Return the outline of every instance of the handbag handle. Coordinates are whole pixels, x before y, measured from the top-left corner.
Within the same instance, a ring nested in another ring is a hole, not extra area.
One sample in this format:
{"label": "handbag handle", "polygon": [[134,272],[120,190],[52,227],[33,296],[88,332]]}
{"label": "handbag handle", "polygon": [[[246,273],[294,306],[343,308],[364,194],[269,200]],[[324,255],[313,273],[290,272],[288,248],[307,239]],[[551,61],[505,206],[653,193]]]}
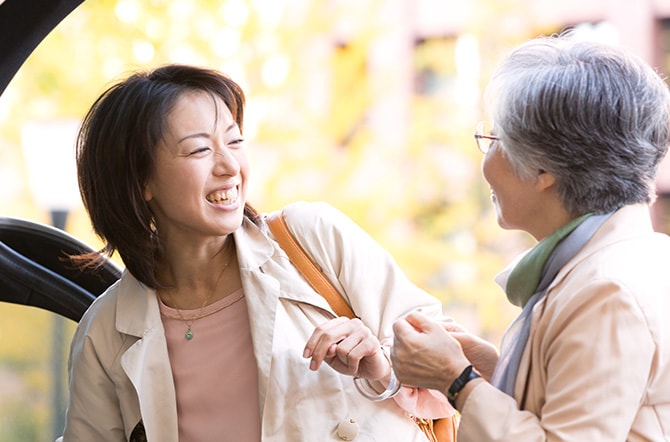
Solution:
{"label": "handbag handle", "polygon": [[288,228],[282,212],[268,215],[267,220],[270,230],[281,247],[284,250],[292,264],[297,268],[316,292],[323,296],[335,313],[339,316],[345,316],[351,319],[356,318],[356,315],[337,290],[310,258],[305,251],[296,240]]}

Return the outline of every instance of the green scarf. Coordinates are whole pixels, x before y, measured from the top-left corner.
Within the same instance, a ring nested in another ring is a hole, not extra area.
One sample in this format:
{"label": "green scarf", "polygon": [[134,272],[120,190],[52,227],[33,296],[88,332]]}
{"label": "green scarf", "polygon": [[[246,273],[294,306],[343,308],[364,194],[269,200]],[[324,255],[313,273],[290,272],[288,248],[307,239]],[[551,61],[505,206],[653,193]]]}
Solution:
{"label": "green scarf", "polygon": [[515,305],[523,308],[530,298],[536,291],[541,279],[544,266],[548,259],[559,243],[573,231],[587,218],[593,214],[588,213],[571,221],[558,229],[535,245],[529,252],[525,254],[511,272],[508,278],[505,289],[506,294],[510,302]]}

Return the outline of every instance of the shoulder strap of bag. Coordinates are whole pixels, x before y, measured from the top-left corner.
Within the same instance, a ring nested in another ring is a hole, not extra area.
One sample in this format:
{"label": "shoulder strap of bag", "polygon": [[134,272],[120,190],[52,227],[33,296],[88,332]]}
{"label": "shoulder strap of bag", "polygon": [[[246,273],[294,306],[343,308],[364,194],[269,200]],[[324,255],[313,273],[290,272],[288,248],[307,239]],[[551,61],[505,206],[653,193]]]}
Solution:
{"label": "shoulder strap of bag", "polygon": [[354,319],[356,316],[350,307],[331,283],[324,275],[299,244],[291,233],[281,212],[269,215],[267,219],[268,225],[276,240],[288,256],[293,265],[299,270],[311,286],[322,296],[323,296],[331,307],[338,316],[344,316]]}
{"label": "shoulder strap of bag", "polygon": [[[328,303],[338,316],[345,316],[352,319],[356,317],[352,310],[332,284],[309,257],[291,233],[281,212],[272,214],[267,217],[268,225],[276,240],[286,253],[293,264],[303,275],[310,284]],[[446,418],[433,420],[421,419],[414,419],[429,441],[444,442],[455,442],[457,424],[456,415]]]}

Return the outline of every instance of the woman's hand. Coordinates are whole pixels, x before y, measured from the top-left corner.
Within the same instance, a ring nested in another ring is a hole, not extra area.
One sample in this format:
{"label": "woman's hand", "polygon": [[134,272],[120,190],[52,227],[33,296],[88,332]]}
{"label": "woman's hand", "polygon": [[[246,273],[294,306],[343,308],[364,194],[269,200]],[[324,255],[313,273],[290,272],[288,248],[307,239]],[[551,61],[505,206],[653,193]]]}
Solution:
{"label": "woman's hand", "polygon": [[303,354],[304,358],[311,358],[310,369],[316,371],[324,361],[339,373],[355,376],[373,381],[385,378],[390,375],[390,363],[382,352],[379,340],[359,319],[351,319],[344,317],[338,317],[317,327],[307,342]]}
{"label": "woman's hand", "polygon": [[499,353],[496,347],[487,341],[469,332],[465,328],[454,322],[443,322],[444,327],[460,344],[465,356],[472,364],[477,371],[485,380],[490,381],[492,375],[499,358]]}
{"label": "woman's hand", "polygon": [[460,343],[445,328],[445,322],[437,321],[417,312],[413,312],[402,319],[396,321],[393,326],[395,336],[391,354],[393,369],[397,377],[403,384],[446,392],[451,384],[470,363],[466,357]]}

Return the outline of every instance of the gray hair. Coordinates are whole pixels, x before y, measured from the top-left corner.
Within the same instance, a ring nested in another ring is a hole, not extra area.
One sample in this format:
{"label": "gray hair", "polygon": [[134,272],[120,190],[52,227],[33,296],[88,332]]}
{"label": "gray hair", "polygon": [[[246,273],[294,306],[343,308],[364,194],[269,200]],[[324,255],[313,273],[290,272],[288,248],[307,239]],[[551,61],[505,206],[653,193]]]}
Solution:
{"label": "gray hair", "polygon": [[652,202],[655,196],[654,182],[658,167],[670,144],[670,93],[663,79],[647,64],[621,49],[594,42],[576,41],[570,34],[537,38],[519,46],[506,57],[494,74],[486,93],[489,114],[494,122],[494,129],[501,140],[502,149],[520,178],[532,178],[542,169],[555,175],[558,195],[571,214],[605,213],[633,203]]}

